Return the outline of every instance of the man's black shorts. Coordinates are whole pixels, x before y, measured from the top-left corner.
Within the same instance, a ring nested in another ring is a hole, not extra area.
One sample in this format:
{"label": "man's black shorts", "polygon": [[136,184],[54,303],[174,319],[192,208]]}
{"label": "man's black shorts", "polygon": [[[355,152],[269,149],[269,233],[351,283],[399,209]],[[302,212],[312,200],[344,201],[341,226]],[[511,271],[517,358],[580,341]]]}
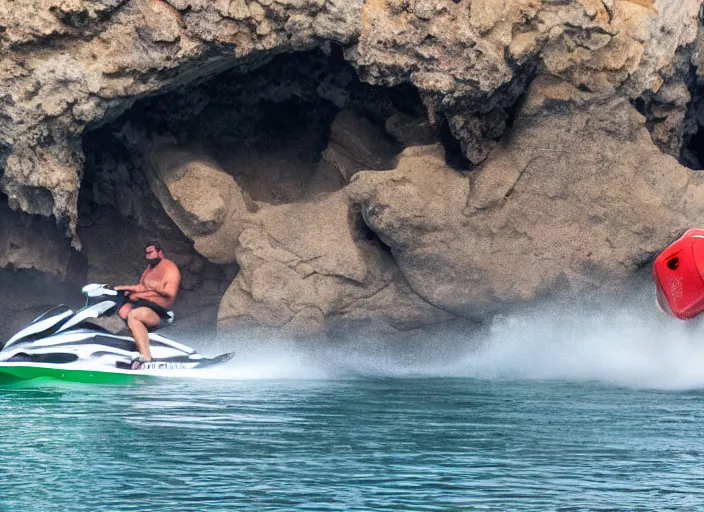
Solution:
{"label": "man's black shorts", "polygon": [[140,299],[132,303],[132,309],[140,307],[146,307],[152,310],[163,320],[169,319],[168,310],[157,304],[147,300]]}

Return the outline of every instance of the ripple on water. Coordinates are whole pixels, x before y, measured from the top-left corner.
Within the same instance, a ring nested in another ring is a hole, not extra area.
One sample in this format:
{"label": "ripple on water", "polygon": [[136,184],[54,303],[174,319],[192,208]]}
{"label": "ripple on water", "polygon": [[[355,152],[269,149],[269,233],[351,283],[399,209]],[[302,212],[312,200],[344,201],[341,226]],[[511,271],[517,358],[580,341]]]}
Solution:
{"label": "ripple on water", "polygon": [[151,510],[155,511],[198,510],[512,510],[696,510],[704,503],[702,456],[704,451],[700,392],[669,393],[581,384],[538,382],[479,381],[468,379],[362,379],[349,381],[187,382],[125,387],[72,387],[8,389],[0,398],[0,425],[4,434],[0,443],[0,510],[7,512],[34,510]]}

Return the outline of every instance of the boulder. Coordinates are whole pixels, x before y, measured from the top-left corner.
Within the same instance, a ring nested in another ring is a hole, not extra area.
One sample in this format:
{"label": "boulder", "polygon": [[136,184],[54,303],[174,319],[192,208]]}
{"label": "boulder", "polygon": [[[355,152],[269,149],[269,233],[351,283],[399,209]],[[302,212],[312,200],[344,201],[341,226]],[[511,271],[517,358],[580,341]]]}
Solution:
{"label": "boulder", "polygon": [[[215,161],[202,151],[183,149],[169,143],[158,142],[144,149],[145,166],[151,188],[167,213],[187,237],[193,240],[196,251],[215,263],[231,263],[235,261],[235,251],[238,237],[251,214],[248,208],[248,202],[238,184]],[[250,208],[254,204],[249,200]]]}
{"label": "boulder", "polygon": [[348,109],[340,112],[335,118],[331,127],[330,141],[322,156],[323,163],[335,168],[346,185],[350,179],[357,171],[364,169],[384,170],[392,168],[394,159],[400,149],[391,142],[381,130],[370,121],[352,110]]}
{"label": "boulder", "polygon": [[513,305],[550,293],[576,294],[623,281],[691,224],[704,222],[704,209],[697,200],[703,179],[658,150],[646,129],[644,119],[628,102],[579,91],[567,82],[543,78],[535,82],[508,138],[487,160],[480,169],[468,176],[446,167],[440,147],[406,148],[393,172],[359,172],[346,189],[353,201],[360,205],[365,221],[387,244],[412,289],[433,306],[477,321]]}
{"label": "boulder", "polygon": [[367,239],[359,229],[345,191],[340,191],[309,202],[263,208],[257,215],[257,220],[240,234],[237,255],[240,272],[222,299],[218,320],[220,328],[247,327],[274,327],[296,335],[324,332],[353,321],[375,322],[401,329],[448,320],[453,317],[423,302],[406,286],[394,263],[375,241]]}

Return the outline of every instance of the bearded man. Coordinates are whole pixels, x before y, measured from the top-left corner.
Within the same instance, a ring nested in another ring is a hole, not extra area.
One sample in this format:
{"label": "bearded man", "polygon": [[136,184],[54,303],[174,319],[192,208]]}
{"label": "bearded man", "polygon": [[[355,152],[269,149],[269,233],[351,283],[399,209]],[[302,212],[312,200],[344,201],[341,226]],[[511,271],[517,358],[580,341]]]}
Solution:
{"label": "bearded man", "polygon": [[139,369],[143,363],[152,361],[148,335],[149,330],[159,325],[161,321],[169,318],[168,310],[172,305],[178,293],[181,277],[180,271],[174,262],[164,257],[163,249],[157,241],[149,241],[145,247],[145,254],[148,265],[140,279],[139,284],[128,286],[116,286],[115,290],[126,290],[128,301],[119,309],[118,314],[127,324],[136,343],[140,356],[132,363],[132,369]]}

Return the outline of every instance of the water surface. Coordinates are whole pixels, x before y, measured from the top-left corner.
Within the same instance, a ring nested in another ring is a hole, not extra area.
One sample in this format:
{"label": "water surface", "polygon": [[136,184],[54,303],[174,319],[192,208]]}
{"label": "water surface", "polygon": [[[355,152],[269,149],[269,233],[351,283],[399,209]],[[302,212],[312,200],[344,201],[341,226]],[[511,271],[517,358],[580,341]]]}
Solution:
{"label": "water surface", "polygon": [[495,381],[453,378],[324,380],[320,381],[169,382],[138,386],[89,388],[84,385],[5,389],[0,398],[0,425],[4,434],[0,443],[2,511],[53,510],[447,510],[692,510],[704,504],[702,457],[704,453],[702,393],[635,390],[593,384]]}
{"label": "water surface", "polygon": [[[0,388],[0,511],[223,511],[348,510],[352,511],[567,510],[704,510],[704,407],[704,328],[637,311],[570,312],[560,309],[551,314],[498,318],[475,338],[434,339],[425,352],[413,354],[404,346],[392,349],[366,339],[347,347],[317,347],[307,352],[288,342],[244,349],[228,367],[203,380],[164,381],[130,386],[47,385]],[[228,348],[203,342],[201,349],[216,353]]]}

